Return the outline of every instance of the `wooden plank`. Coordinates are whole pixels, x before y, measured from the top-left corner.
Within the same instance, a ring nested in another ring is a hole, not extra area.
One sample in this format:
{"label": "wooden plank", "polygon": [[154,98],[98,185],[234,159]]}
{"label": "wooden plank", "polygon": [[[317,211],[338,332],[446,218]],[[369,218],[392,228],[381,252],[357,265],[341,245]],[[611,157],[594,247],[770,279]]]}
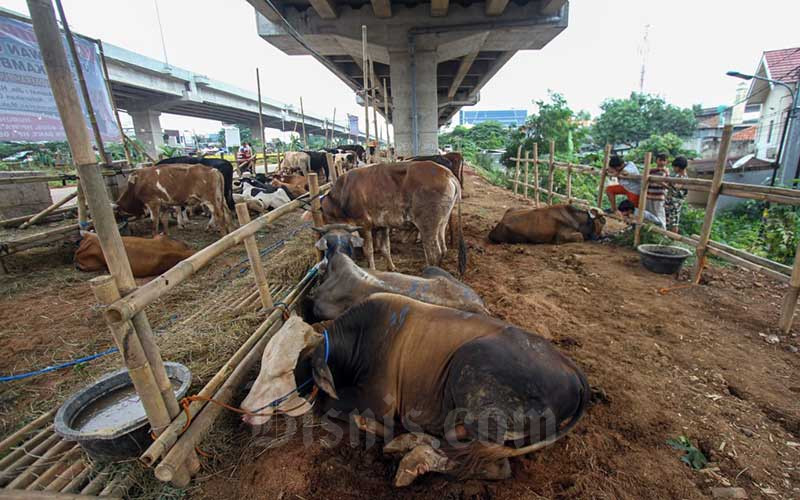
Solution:
{"label": "wooden plank", "polygon": [[517,151],[517,158],[515,171],[514,178],[514,195],[518,194],[518,186],[520,170],[520,157],[522,145],[520,144]]}
{"label": "wooden plank", "polygon": [[[3,489],[0,492],[0,499],[7,500],[96,500],[97,497],[77,494],[60,493],[40,491],[10,490]],[[103,497],[111,499],[116,497]]]}
{"label": "wooden plank", "polygon": [[448,11],[449,5],[449,0],[431,0],[431,6],[430,15],[433,17],[441,17],[446,16]]}
{"label": "wooden plank", "polygon": [[508,0],[486,0],[485,14],[488,16],[498,16],[502,14],[508,4]]}
{"label": "wooden plank", "polygon": [[332,0],[309,0],[309,2],[316,13],[323,19],[335,19],[339,16],[336,7],[336,6]]}
{"label": "wooden plank", "polygon": [[388,18],[392,17],[392,13],[390,0],[371,0],[373,10],[375,17],[380,18]]}

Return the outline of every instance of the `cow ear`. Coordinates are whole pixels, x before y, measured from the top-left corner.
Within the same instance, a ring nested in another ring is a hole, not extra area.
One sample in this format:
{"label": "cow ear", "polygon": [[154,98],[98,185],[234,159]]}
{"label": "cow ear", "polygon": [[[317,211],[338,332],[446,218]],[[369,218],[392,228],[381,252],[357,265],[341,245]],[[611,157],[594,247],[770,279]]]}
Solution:
{"label": "cow ear", "polygon": [[323,343],[315,349],[312,358],[312,373],[315,384],[324,392],[335,399],[339,399],[335,389],[333,378],[329,368],[325,360],[325,348]]}
{"label": "cow ear", "polygon": [[324,251],[327,249],[327,242],[325,238],[323,237],[318,240],[315,244],[315,248],[319,250]]}

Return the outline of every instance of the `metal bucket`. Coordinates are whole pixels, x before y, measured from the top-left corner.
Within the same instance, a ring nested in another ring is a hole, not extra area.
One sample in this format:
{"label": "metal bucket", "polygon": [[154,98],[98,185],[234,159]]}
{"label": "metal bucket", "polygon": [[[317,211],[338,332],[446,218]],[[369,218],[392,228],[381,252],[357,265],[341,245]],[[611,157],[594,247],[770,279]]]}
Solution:
{"label": "metal bucket", "polygon": [[680,270],[685,260],[691,255],[690,251],[684,248],[675,246],[657,245],[647,244],[636,247],[641,257],[641,262],[645,268],[653,272],[661,274],[675,274]]}
{"label": "metal bucket", "polygon": [[[115,461],[133,458],[142,454],[152,441],[150,434],[150,427],[140,400],[134,389],[127,368],[106,375],[78,392],[65,401],[56,414],[54,425],[54,431],[66,440],[75,441],[94,459],[100,461]],[[165,367],[178,399],[182,398],[188,390],[191,383],[191,372],[184,366],[177,363],[166,362]]]}

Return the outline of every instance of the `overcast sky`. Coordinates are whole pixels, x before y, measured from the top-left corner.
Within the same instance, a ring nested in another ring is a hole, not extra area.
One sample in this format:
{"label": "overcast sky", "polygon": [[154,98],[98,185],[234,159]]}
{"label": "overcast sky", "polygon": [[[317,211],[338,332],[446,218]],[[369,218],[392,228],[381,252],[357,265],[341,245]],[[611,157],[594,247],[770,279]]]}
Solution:
{"label": "overcast sky", "polygon": [[[800,0],[762,0],[758,2],[739,0],[571,0],[569,27],[541,51],[520,52],[482,89],[480,104],[469,109],[513,108],[535,110],[531,102],[545,97],[549,88],[563,93],[572,107],[598,114],[600,102],[609,97],[624,97],[639,87],[644,27],[649,24],[649,42],[644,89],[680,106],[731,104],[739,81],[724,75],[727,70],[754,71],[762,51],[800,46]],[[158,0],[169,63],[255,92],[254,67],[260,66],[264,95],[297,106],[302,95],[306,111],[330,117],[337,107],[337,122],[343,123],[344,113],[362,114],[351,90],[311,57],[289,57],[257,36],[253,8],[245,0]],[[154,58],[164,57],[153,0],[62,0],[73,30]],[[206,132],[218,130],[218,122],[162,115],[162,126]],[[0,0],[0,6],[28,14],[25,0]]]}

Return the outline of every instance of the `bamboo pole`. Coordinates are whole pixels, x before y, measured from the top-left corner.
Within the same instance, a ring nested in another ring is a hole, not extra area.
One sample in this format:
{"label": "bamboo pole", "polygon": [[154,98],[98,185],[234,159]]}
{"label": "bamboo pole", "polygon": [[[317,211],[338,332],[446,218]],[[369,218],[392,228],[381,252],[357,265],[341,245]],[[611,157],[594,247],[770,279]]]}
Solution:
{"label": "bamboo pole", "polygon": [[39,455],[53,444],[60,438],[53,434],[53,424],[50,425],[35,435],[35,436],[12,451],[0,461],[0,486],[12,478],[18,469],[32,462],[35,456]]}
{"label": "bamboo pole", "polygon": [[784,297],[782,305],[779,323],[779,327],[785,334],[789,333],[792,327],[794,312],[797,304],[798,296],[800,296],[800,244],[796,251],[792,272],[789,284],[789,289]]}
{"label": "bamboo pole", "polygon": [[607,171],[609,165],[611,149],[611,145],[607,144],[604,149],[603,166],[600,173],[599,187],[598,192],[597,203],[597,207],[603,207],[603,199],[605,188],[605,183],[606,179]]}
{"label": "bamboo pole", "polygon": [[365,148],[367,152],[366,159],[368,164],[371,162],[369,156],[369,140],[370,136],[369,119],[369,107],[368,84],[368,61],[367,38],[367,26],[362,24],[362,50],[363,72],[363,95],[365,119]]}
{"label": "bamboo pole", "polygon": [[641,179],[640,188],[638,208],[637,221],[635,229],[634,244],[635,248],[639,246],[641,242],[641,229],[643,224],[646,207],[649,173],[650,174],[652,154],[650,151],[645,154],[643,175]]}
{"label": "bamboo pole", "polygon": [[539,166],[538,143],[534,141],[533,147],[534,185],[535,206],[539,208],[540,202],[540,185]]}
{"label": "bamboo pole", "polygon": [[134,167],[135,163],[133,159],[128,145],[125,140],[124,130],[121,123],[119,112],[112,91],[110,84],[110,79],[104,52],[103,41],[98,39],[97,42],[99,48],[100,58],[104,76],[107,91],[112,108],[114,112],[116,122],[120,136],[121,143],[128,166]]}
{"label": "bamboo pole", "polygon": [[[709,247],[714,247],[754,263],[771,269],[782,274],[788,278],[792,272],[792,267],[758,256],[737,248],[712,240],[708,240]],[[699,240],[699,235],[692,235],[695,239]]]}
{"label": "bamboo pole", "polygon": [[111,160],[105,149],[102,137],[91,100],[78,53],[77,52],[73,36],[65,15],[61,0],[55,0],[56,5],[63,28],[69,51],[74,65],[85,107],[90,119],[90,122],[97,148],[103,163],[107,165],[111,165]]}
{"label": "bamboo pole", "polygon": [[76,444],[66,452],[54,463],[46,470],[39,475],[36,479],[25,488],[27,490],[32,490],[43,489],[53,481],[57,475],[65,471],[69,466],[70,462],[81,454],[81,448]]}
{"label": "bamboo pole", "polygon": [[77,197],[78,193],[77,189],[75,191],[62,199],[46,208],[33,216],[26,222],[19,226],[19,229],[24,229],[37,222],[44,217],[51,213],[56,209],[62,206],[73,199]]}
{"label": "bamboo pole", "polygon": [[548,204],[551,205],[553,204],[553,195],[554,191],[553,187],[554,181],[555,151],[555,141],[551,139],[549,143],[549,162],[548,183],[548,187],[549,195]]}
{"label": "bamboo pole", "polygon": [[5,453],[8,449],[22,441],[26,434],[41,427],[55,416],[56,409],[53,408],[38,417],[15,432],[4,439],[0,444],[0,454]]}
{"label": "bamboo pole", "polygon": [[306,132],[304,111],[302,95],[300,98],[301,117],[302,123],[302,128],[303,138],[305,149],[308,149],[308,141]]}
{"label": "bamboo pole", "polygon": [[[318,228],[322,227],[324,224],[324,220],[321,208],[321,204],[319,196],[319,189],[317,175],[312,173],[308,177],[309,192],[311,197],[311,209],[314,226]],[[317,255],[317,260],[321,259],[321,251],[315,248]]]}
{"label": "bamboo pole", "polygon": [[43,491],[62,491],[70,482],[81,474],[86,469],[86,465],[81,458],[67,467],[55,478],[54,478],[52,482],[45,487]]}
{"label": "bamboo pole", "polygon": [[[156,477],[162,481],[171,481],[175,487],[185,487],[189,481],[180,480],[176,482],[177,465],[183,463],[185,454],[192,452],[209,430],[222,410],[219,405],[206,405],[194,417],[190,426],[178,439],[155,470]],[[214,399],[223,403],[229,403],[240,387],[244,377],[261,357],[265,347],[274,334],[283,324],[279,321],[280,311],[274,311],[276,318],[268,327],[264,329],[265,333],[241,361],[224,384],[214,394]],[[314,284],[316,273],[301,280],[286,300],[288,308],[294,307],[295,302],[306,293]]]}
{"label": "bamboo pole", "polygon": [[333,110],[333,117],[331,127],[331,134],[330,132],[331,137],[330,142],[333,143],[337,143],[335,135],[336,131],[336,107],[334,107]]}
{"label": "bamboo pole", "polygon": [[262,106],[261,92],[260,79],[259,69],[257,66],[256,69],[257,91],[258,103],[259,123],[260,129],[260,136],[262,144],[262,151],[264,162],[265,173],[268,173],[268,165],[266,147],[264,128]]}
{"label": "bamboo pole", "polygon": [[567,178],[566,183],[567,201],[568,205],[572,203],[572,166],[571,164],[567,166]]}
{"label": "bamboo pole", "polygon": [[[386,84],[386,80],[384,77],[382,80],[383,91],[384,117],[385,121],[386,137],[386,146],[387,150],[391,150],[391,143],[389,133],[389,120],[388,101],[388,97]],[[394,159],[390,158],[388,159],[391,161]]]}
{"label": "bamboo pole", "polygon": [[711,187],[708,197],[703,225],[701,230],[700,237],[696,252],[695,274],[694,279],[695,283],[699,283],[705,263],[706,256],[705,255],[717,207],[717,203],[720,193],[720,188],[723,181],[724,175],[732,133],[732,126],[729,124],[724,127],[718,156]]}
{"label": "bamboo pole", "polygon": [[8,489],[23,489],[36,479],[37,474],[72,447],[78,446],[75,442],[61,440],[59,436],[55,436],[59,440],[37,458],[20,474],[5,487]]}
{"label": "bamboo pole", "polygon": [[[252,272],[257,286],[262,306],[266,309],[273,307],[273,300],[269,288],[268,282],[254,234],[244,239],[244,243],[250,263]],[[235,207],[240,226],[243,226],[251,222],[249,212],[246,203],[237,203]]]}
{"label": "bamboo pole", "polygon": [[111,473],[106,471],[107,468],[104,469],[98,472],[90,481],[80,492],[81,495],[95,495],[100,492],[104,485],[111,475]]}
{"label": "bamboo pole", "polygon": [[89,226],[89,211],[86,200],[86,197],[84,193],[84,188],[80,182],[79,182],[76,190],[77,196],[78,218],[80,229],[87,229]]}
{"label": "bamboo pole", "polygon": [[[83,466],[81,469],[75,473],[73,477],[59,490],[62,493],[70,493],[75,491],[86,479],[92,471],[92,467],[86,464],[82,461],[75,463]],[[45,490],[49,490],[53,491],[53,483]],[[69,474],[71,469],[64,473]]]}
{"label": "bamboo pole", "polygon": [[514,194],[517,195],[518,193],[518,181],[520,170],[520,160],[522,145],[521,143],[518,147],[516,158],[516,162],[514,178]]}
{"label": "bamboo pole", "polygon": [[[251,351],[271,326],[282,317],[283,311],[275,309],[267,318],[241,346],[234,354],[206,384],[197,395],[201,397],[212,397]],[[147,466],[151,466],[161,457],[171,449],[181,435],[187,421],[186,413],[181,413],[176,417],[165,431],[157,437],[147,450],[140,456],[140,460]],[[317,272],[309,272],[286,296],[282,301],[290,308],[300,293],[309,283],[313,283]],[[206,404],[202,401],[192,401],[187,410],[193,419]]]}
{"label": "bamboo pole", "polygon": [[[308,193],[286,204],[257,218],[246,226],[237,229],[182,261],[158,277],[150,281],[108,307],[105,314],[112,323],[123,321],[129,319],[142,310],[148,304],[187,279],[205,266],[213,259],[233,247],[239,244],[248,236],[256,232],[268,224],[300,207],[301,203],[309,199]],[[320,187],[320,192],[327,190],[328,185]]]}
{"label": "bamboo pole", "polygon": [[524,169],[524,177],[525,181],[524,190],[524,196],[527,200],[529,197],[528,187],[529,183],[529,160],[530,152],[526,150],[525,154]]}
{"label": "bamboo pole", "polygon": [[377,108],[378,108],[376,96],[376,87],[377,87],[375,79],[373,62],[370,57],[369,61],[370,83],[373,117],[374,133],[377,146],[375,150],[379,149],[380,143],[378,122],[377,119]]}

